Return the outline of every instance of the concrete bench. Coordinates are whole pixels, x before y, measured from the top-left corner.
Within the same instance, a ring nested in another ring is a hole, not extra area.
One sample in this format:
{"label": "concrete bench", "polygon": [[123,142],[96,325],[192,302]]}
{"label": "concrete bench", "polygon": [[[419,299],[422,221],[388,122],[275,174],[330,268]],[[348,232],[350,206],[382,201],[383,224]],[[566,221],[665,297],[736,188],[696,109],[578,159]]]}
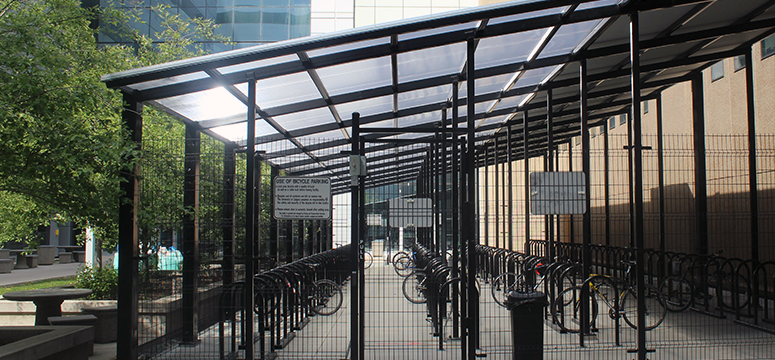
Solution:
{"label": "concrete bench", "polygon": [[9,259],[0,259],[0,273],[11,273],[12,270],[14,266],[14,262],[12,259],[8,258]]}
{"label": "concrete bench", "polygon": [[72,262],[72,253],[70,252],[60,252],[59,255],[59,263],[62,264],[67,264]]}
{"label": "concrete bench", "polygon": [[34,268],[38,267],[38,260],[39,256],[36,254],[32,254],[30,255],[26,255],[26,264],[28,268]]}
{"label": "concrete bench", "polygon": [[[90,314],[85,315],[65,316],[52,316],[47,318],[49,322],[52,326],[94,326],[97,321],[97,317]],[[89,355],[93,355],[93,345],[94,341],[93,340],[88,343]],[[96,336],[96,328],[95,330],[95,338]]]}
{"label": "concrete bench", "polygon": [[0,259],[10,259],[10,250],[8,249],[0,249]]}
{"label": "concrete bench", "polygon": [[54,263],[57,247],[54,245],[40,245],[37,250],[38,260],[38,265],[53,265]]}
{"label": "concrete bench", "polygon": [[76,262],[82,263],[85,262],[85,256],[86,252],[84,251],[74,251],[72,252],[73,256],[73,260]]}
{"label": "concrete bench", "polygon": [[95,324],[95,336],[94,343],[109,343],[117,341],[117,306],[83,306],[81,312],[95,316],[96,316],[97,320]]}

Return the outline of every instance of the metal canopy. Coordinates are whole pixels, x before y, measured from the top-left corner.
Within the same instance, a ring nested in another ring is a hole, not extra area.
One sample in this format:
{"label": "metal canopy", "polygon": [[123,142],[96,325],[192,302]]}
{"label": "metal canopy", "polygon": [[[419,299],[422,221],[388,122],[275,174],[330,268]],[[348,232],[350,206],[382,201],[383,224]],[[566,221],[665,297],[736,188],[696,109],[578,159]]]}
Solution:
{"label": "metal canopy", "polygon": [[[246,146],[248,79],[256,79],[256,150],[265,150],[267,160],[294,175],[331,177],[334,193],[348,191],[349,139],[352,112],[360,112],[361,135],[368,140],[365,153],[374,169],[366,182],[369,187],[416,179],[427,152],[416,145],[432,141],[443,119],[448,128],[452,121],[451,101],[453,81],[459,80],[459,127],[467,128],[466,39],[476,38],[475,105],[476,143],[478,148],[495,144],[493,137],[506,137],[506,127],[512,126],[511,149],[523,149],[523,112],[528,110],[529,156],[539,156],[547,151],[547,90],[551,89],[555,145],[579,134],[579,60],[588,59],[589,126],[603,125],[608,117],[630,111],[629,31],[627,14],[638,11],[641,17],[641,98],[652,98],[671,85],[683,81],[721,59],[745,54],[752,45],[775,31],[775,0],[627,0],[526,0],[491,5],[231,51],[106,75],[102,79],[108,87],[120,89],[141,101],[155,105],[223,141]],[[498,141],[497,151],[488,151],[490,163],[506,161],[506,141]],[[515,150],[510,159],[523,159],[523,150]],[[488,160],[479,155],[479,167]]]}

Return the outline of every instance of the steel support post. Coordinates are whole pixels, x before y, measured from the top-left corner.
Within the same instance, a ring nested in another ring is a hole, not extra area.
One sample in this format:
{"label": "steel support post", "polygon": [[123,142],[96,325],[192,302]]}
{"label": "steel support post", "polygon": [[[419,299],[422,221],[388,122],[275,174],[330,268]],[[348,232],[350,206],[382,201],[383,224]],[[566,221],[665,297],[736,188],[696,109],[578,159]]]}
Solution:
{"label": "steel support post", "polygon": [[[360,177],[356,174],[351,174],[351,266],[351,277],[350,281],[351,289],[351,331],[350,338],[351,360],[360,360],[360,345],[359,334],[360,317],[359,306],[360,302],[359,291],[360,282],[359,275],[360,252],[359,247],[360,223],[359,218],[360,214],[359,209],[359,187]],[[352,114],[351,156],[358,156],[360,153],[360,129],[359,120],[360,114],[356,112]]]}
{"label": "steel support post", "polygon": [[484,190],[483,188],[484,196],[483,217],[484,227],[484,244],[488,246],[490,245],[489,232],[489,218],[490,214],[489,207],[490,209],[489,190],[489,146],[485,144],[484,153],[484,171],[485,175],[484,180]]}
{"label": "steel support post", "polygon": [[224,144],[224,151],[223,176],[223,201],[222,214],[224,221],[222,228],[223,242],[223,285],[232,284],[234,280],[234,250],[235,228],[235,176],[236,172],[235,153],[236,146],[230,144]]}
{"label": "steel support post", "polygon": [[[664,150],[663,127],[662,100],[661,92],[656,100],[656,114],[658,158],[657,157],[658,177],[659,215],[659,250],[664,253],[666,249],[665,199],[664,178]],[[665,274],[664,257],[661,256],[659,270],[662,279]]]}
{"label": "steel support post", "polygon": [[[548,171],[551,172],[555,171],[554,165],[554,144],[553,121],[553,93],[551,89],[547,89],[547,157]],[[548,225],[547,240],[547,248],[545,252],[551,261],[553,261],[555,257],[554,240],[554,230],[555,228],[554,215],[550,214],[547,216],[549,227]]]}
{"label": "steel support post", "polygon": [[[358,204],[359,214],[359,223],[358,230],[359,234],[358,249],[359,255],[358,259],[359,287],[359,301],[358,310],[359,334],[359,359],[365,359],[364,355],[365,347],[365,260],[365,241],[367,226],[366,228],[365,180],[365,176],[360,176],[359,185],[359,200]],[[365,156],[365,141],[361,138],[361,145],[359,151],[359,156]]]}
{"label": "steel support post", "polygon": [[183,203],[184,209],[182,221],[183,225],[182,238],[182,289],[181,303],[182,343],[194,345],[198,343],[198,294],[199,250],[198,244],[199,236],[199,224],[197,216],[199,205],[200,152],[201,142],[200,132],[191,125],[186,125],[185,132],[185,154],[184,158],[185,166],[183,193]]}
{"label": "steel support post", "polygon": [[[591,245],[591,188],[590,183],[591,179],[590,158],[590,134],[588,120],[588,111],[587,60],[583,58],[580,62],[579,86],[580,98],[580,113],[582,148],[582,167],[584,179],[584,187],[585,199],[584,212],[582,216],[582,280],[589,277],[591,262],[590,243]],[[590,309],[588,300],[590,295],[588,286],[582,286],[581,296],[582,302],[581,310],[580,337],[580,345],[584,347],[584,337],[590,334]]]}
{"label": "steel support post", "polygon": [[254,285],[252,269],[254,269],[253,258],[254,251],[253,246],[255,236],[254,231],[256,227],[255,200],[255,188],[256,184],[254,166],[255,168],[255,126],[256,104],[256,80],[253,78],[248,78],[248,96],[246,158],[246,182],[245,186],[246,196],[246,212],[245,257],[244,262],[246,274],[246,279],[244,289],[244,321],[247,326],[244,326],[245,352],[245,359],[255,359],[254,326]]}
{"label": "steel support post", "polygon": [[[568,219],[569,223],[568,232],[569,243],[573,244],[575,241],[575,223],[574,214],[569,214]],[[568,145],[568,171],[573,173],[573,145],[572,140],[569,140]],[[577,261],[580,259],[572,259],[572,261]]]}
{"label": "steel support post", "polygon": [[495,223],[495,247],[500,249],[500,242],[501,230],[500,223],[501,215],[500,210],[501,206],[499,193],[500,189],[500,170],[498,167],[498,138],[497,136],[492,139],[495,143],[495,150],[493,153],[493,157],[495,160],[495,217],[494,221]]}
{"label": "steel support post", "polygon": [[636,11],[630,14],[630,51],[631,73],[632,122],[633,146],[628,152],[633,153],[634,185],[634,234],[636,262],[636,290],[638,307],[637,308],[637,360],[646,360],[647,351],[646,346],[645,297],[645,290],[644,235],[643,192],[642,136],[640,85],[640,55],[639,32],[639,13]]}
{"label": "steel support post", "polygon": [[[274,212],[274,201],[269,201],[270,212],[269,221],[270,225],[269,238],[269,255],[271,259],[271,264],[269,265],[273,267],[280,261],[279,252],[279,231],[278,220],[273,216]],[[273,185],[279,175],[279,168],[270,165],[270,177],[271,199],[275,198],[274,186]]]}
{"label": "steel support post", "polygon": [[[758,170],[756,156],[756,126],[754,88],[752,53],[750,47],[746,55],[746,82],[747,104],[747,124],[749,175],[749,190],[751,226],[751,258],[753,262],[752,266],[754,269],[758,266],[759,260],[759,225],[758,202],[758,189],[757,174]],[[758,299],[758,286],[753,286],[754,290],[754,299]],[[758,311],[758,306],[753,309]]]}
{"label": "steel support post", "polygon": [[440,251],[446,264],[447,261],[447,257],[446,253],[448,248],[448,242],[447,238],[448,234],[447,217],[449,213],[447,198],[448,173],[447,164],[447,159],[448,155],[447,150],[447,133],[446,124],[447,112],[446,114],[446,107],[443,112],[443,117],[441,129],[441,167],[440,171],[441,179],[439,189],[440,189],[441,203],[441,222],[440,227],[441,231],[440,242]]}
{"label": "steel support post", "polygon": [[702,73],[698,73],[692,80],[693,124],[694,159],[695,169],[695,195],[696,227],[696,248],[697,254],[708,254],[707,184],[705,135],[704,114],[704,106],[703,95],[704,91]]}
{"label": "steel support post", "polygon": [[513,167],[512,163],[514,162],[512,145],[513,141],[513,136],[511,126],[507,126],[507,139],[506,143],[507,149],[507,159],[508,169],[507,184],[506,188],[508,192],[507,200],[508,202],[506,207],[508,212],[507,220],[508,222],[507,227],[506,248],[509,250],[513,250],[513,187],[512,179],[513,175]]}
{"label": "steel support post", "polygon": [[530,167],[529,144],[529,117],[528,112],[526,109],[523,113],[523,162],[524,168],[523,173],[524,185],[524,203],[525,225],[525,235],[524,252],[529,255],[531,254],[530,243],[530,201],[529,178]]}
{"label": "steel support post", "polygon": [[[136,210],[139,205],[140,198],[139,175],[141,171],[139,162],[120,174],[124,181],[120,183],[121,199],[119,203],[118,230],[118,237],[119,251],[118,291],[117,328],[117,359],[124,360],[136,360],[138,356],[138,257],[138,229],[136,219]],[[122,112],[122,118],[137,151],[142,148],[142,133],[143,121],[142,116],[143,104],[135,99],[130,93],[123,93],[124,108]]]}
{"label": "steel support post", "polygon": [[468,260],[468,305],[469,323],[468,354],[469,360],[475,360],[478,346],[478,327],[479,319],[478,315],[479,297],[475,284],[475,277],[477,270],[477,258],[475,254],[475,247],[478,242],[475,237],[476,221],[475,206],[477,187],[476,189],[475,154],[475,115],[475,103],[473,94],[475,94],[475,57],[476,43],[474,37],[470,36],[467,40],[466,77],[467,92],[469,100],[467,102],[467,184],[466,207],[468,211],[467,222],[468,235],[466,239],[468,246],[467,252]]}
{"label": "steel support post", "polygon": [[603,170],[604,176],[604,201],[605,223],[604,225],[605,229],[605,244],[610,247],[611,243],[611,233],[610,200],[610,141],[608,128],[609,126],[607,119],[604,129],[604,150],[603,148],[604,156]]}
{"label": "steel support post", "polygon": [[[452,102],[452,146],[451,150],[452,164],[452,191],[452,237],[453,255],[452,278],[459,277],[460,261],[460,248],[459,233],[460,229],[459,218],[459,179],[460,175],[459,158],[459,150],[457,138],[458,130],[458,88],[459,84],[457,76],[453,79]],[[458,283],[453,288],[453,297],[452,301],[453,313],[453,338],[458,339],[460,336],[459,325],[460,327],[460,304]],[[485,216],[485,225],[487,220]]]}

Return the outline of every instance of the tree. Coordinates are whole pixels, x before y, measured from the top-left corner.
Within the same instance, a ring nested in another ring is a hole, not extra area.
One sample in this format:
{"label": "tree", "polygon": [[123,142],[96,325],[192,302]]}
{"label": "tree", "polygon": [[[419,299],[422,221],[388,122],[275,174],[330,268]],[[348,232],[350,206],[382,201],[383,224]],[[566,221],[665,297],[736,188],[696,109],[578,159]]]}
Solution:
{"label": "tree", "polygon": [[[89,25],[95,17],[112,29],[128,29],[127,23],[133,20],[131,14],[99,8],[83,9],[76,0],[12,0],[0,8],[0,143],[4,144],[0,149],[0,224],[0,243],[12,238],[25,238],[20,228],[25,223],[34,229],[54,215],[95,228],[107,247],[114,246],[120,188],[120,172],[130,168],[129,158],[142,159],[135,151],[120,117],[122,96],[116,91],[107,89],[99,78],[104,74],[203,54],[204,50],[194,42],[201,39],[215,39],[212,22],[200,19],[186,21],[160,7],[154,9],[162,19],[163,30],[155,35],[156,41],[147,36],[129,33],[135,40],[137,47],[111,46],[97,46],[95,32]],[[149,109],[143,113],[149,136],[164,133],[164,129],[181,125],[160,112]],[[160,210],[150,207],[140,218],[153,219]],[[19,218],[26,219],[13,226],[7,224]]]}

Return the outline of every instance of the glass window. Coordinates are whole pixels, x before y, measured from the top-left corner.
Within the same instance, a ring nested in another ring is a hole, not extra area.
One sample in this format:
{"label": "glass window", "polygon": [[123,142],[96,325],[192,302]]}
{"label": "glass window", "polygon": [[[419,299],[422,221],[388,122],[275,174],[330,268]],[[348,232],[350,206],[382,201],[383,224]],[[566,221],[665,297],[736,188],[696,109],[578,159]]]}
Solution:
{"label": "glass window", "polygon": [[616,127],[616,119],[617,118],[613,117],[609,119],[609,129],[615,129]]}
{"label": "glass window", "polygon": [[712,81],[715,81],[720,79],[724,77],[724,65],[723,60],[718,62],[711,66],[711,77]]}
{"label": "glass window", "polygon": [[742,55],[734,57],[734,67],[736,72],[745,68],[745,55]]}
{"label": "glass window", "polygon": [[649,101],[647,100],[642,102],[643,109],[643,113],[646,114],[649,112]]}
{"label": "glass window", "polygon": [[622,125],[622,124],[626,124],[627,119],[627,115],[626,114],[622,114],[621,116],[620,114],[620,120],[619,124]]}
{"label": "glass window", "polygon": [[590,134],[591,138],[595,138],[597,135],[597,128],[591,128],[590,130]]}
{"label": "glass window", "polygon": [[764,59],[775,53],[775,34],[773,34],[766,38],[761,42],[761,47],[762,59]]}

